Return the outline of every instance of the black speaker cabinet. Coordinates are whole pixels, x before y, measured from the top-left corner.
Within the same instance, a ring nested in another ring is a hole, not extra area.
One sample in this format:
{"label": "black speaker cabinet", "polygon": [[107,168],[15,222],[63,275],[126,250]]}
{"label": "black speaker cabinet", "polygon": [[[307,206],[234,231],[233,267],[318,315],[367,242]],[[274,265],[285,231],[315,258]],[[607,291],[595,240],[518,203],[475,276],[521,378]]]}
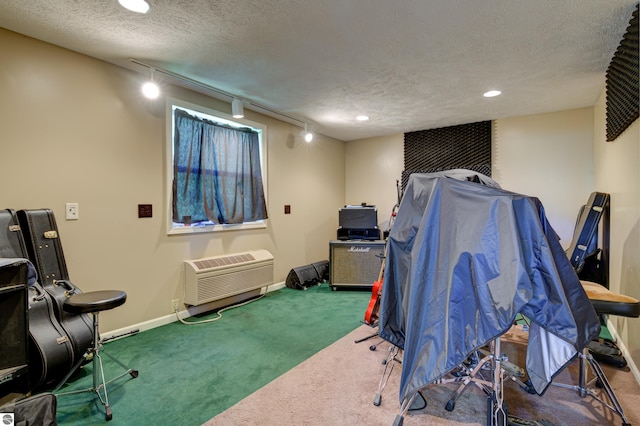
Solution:
{"label": "black speaker cabinet", "polygon": [[320,283],[329,279],[329,263],[326,259],[322,261],[316,262],[309,265],[302,266],[291,269],[286,279],[285,284],[289,288],[306,290],[309,287]]}
{"label": "black speaker cabinet", "polygon": [[11,393],[25,393],[27,385],[27,346],[28,332],[27,278],[28,270],[26,260],[15,260],[14,262],[0,265],[0,400]]}
{"label": "black speaker cabinet", "polygon": [[378,278],[384,254],[385,241],[381,240],[375,241],[363,241],[359,240],[339,241],[330,241],[330,284],[332,288],[343,287],[366,287],[371,288]]}
{"label": "black speaker cabinet", "polygon": [[305,290],[309,287],[317,284],[321,281],[317,270],[312,264],[308,265],[297,267],[290,270],[285,282],[286,287],[296,289],[300,289]]}
{"label": "black speaker cabinet", "polygon": [[329,279],[329,261],[325,260],[322,261],[316,262],[315,261],[312,265],[316,270],[318,274],[319,279],[322,281],[328,281]]}

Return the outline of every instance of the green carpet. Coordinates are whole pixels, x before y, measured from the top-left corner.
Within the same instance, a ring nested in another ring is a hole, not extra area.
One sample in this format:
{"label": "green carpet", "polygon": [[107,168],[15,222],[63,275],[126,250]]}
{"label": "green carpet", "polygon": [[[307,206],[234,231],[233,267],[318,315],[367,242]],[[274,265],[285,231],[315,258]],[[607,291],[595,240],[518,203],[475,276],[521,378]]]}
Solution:
{"label": "green carpet", "polygon": [[[345,335],[360,325],[371,295],[370,291],[346,290],[332,291],[326,283],[304,291],[285,288],[269,293],[263,298],[248,305],[225,311],[221,320],[206,324],[188,325],[176,322],[105,344],[105,350],[130,367],[139,370],[139,378],[133,379],[127,375],[108,385],[108,398],[114,414],[109,425],[176,424],[183,426],[200,425]],[[57,420],[60,425],[90,425],[105,424],[103,408],[94,393],[87,392],[71,395],[59,395]],[[92,366],[88,363],[61,391],[92,387]],[[107,357],[103,356],[107,379],[124,371]],[[214,313],[188,320],[212,318]],[[301,400],[313,395],[301,395]]]}

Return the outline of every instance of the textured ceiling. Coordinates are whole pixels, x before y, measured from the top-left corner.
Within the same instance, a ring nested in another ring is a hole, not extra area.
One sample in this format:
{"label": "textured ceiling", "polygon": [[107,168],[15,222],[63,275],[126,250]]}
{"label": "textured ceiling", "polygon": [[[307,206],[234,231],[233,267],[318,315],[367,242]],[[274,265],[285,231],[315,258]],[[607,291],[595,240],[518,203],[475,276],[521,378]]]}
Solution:
{"label": "textured ceiling", "polygon": [[[149,0],[152,9],[145,16],[120,8],[117,0],[1,0],[0,5],[0,27],[141,72],[128,58],[138,59],[242,98],[249,109],[269,108],[305,122],[316,131],[343,141],[515,116],[592,106],[604,87],[605,71],[626,29],[637,0],[197,0]],[[502,89],[502,96],[483,99],[482,93],[490,89]],[[354,120],[357,114],[368,114],[372,119],[363,123]]]}

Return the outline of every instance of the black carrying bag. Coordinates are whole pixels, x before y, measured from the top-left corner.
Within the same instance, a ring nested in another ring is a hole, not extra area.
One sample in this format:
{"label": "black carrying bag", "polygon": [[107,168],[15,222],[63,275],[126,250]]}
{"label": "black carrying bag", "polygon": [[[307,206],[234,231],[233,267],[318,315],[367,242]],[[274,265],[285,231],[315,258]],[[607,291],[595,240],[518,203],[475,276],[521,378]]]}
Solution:
{"label": "black carrying bag", "polygon": [[55,395],[51,393],[42,393],[10,403],[0,407],[0,412],[5,413],[14,413],[14,426],[57,426],[56,416],[57,410],[57,399]]}

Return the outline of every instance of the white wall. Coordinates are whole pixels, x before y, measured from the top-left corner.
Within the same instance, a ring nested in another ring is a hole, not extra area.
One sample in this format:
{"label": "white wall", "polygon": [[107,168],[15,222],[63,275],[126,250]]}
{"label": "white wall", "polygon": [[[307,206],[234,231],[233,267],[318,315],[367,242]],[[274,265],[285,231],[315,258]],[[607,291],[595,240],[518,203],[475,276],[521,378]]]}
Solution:
{"label": "white wall", "polygon": [[[0,29],[0,180],[3,184],[0,193],[0,208],[52,208],[56,216],[71,280],[84,291],[116,288],[128,292],[127,304],[101,315],[103,332],[118,329],[170,315],[172,299],[183,297],[183,260],[264,248],[273,253],[275,264],[274,282],[282,282],[291,268],[328,258],[328,242],[334,238],[338,224],[337,211],[344,203],[344,142],[318,136],[310,145],[299,138],[301,128],[246,110],[247,119],[267,125],[268,189],[269,226],[265,229],[190,235],[166,235],[164,143],[165,135],[164,101],[150,103],[141,97],[139,87],[145,77],[98,60]],[[164,86],[167,95],[230,113],[229,103],[174,87]],[[64,220],[65,202],[79,202],[80,221]],[[154,216],[148,219],[137,219],[137,204],[152,204]],[[291,204],[291,215],[284,215],[284,204]]]}

